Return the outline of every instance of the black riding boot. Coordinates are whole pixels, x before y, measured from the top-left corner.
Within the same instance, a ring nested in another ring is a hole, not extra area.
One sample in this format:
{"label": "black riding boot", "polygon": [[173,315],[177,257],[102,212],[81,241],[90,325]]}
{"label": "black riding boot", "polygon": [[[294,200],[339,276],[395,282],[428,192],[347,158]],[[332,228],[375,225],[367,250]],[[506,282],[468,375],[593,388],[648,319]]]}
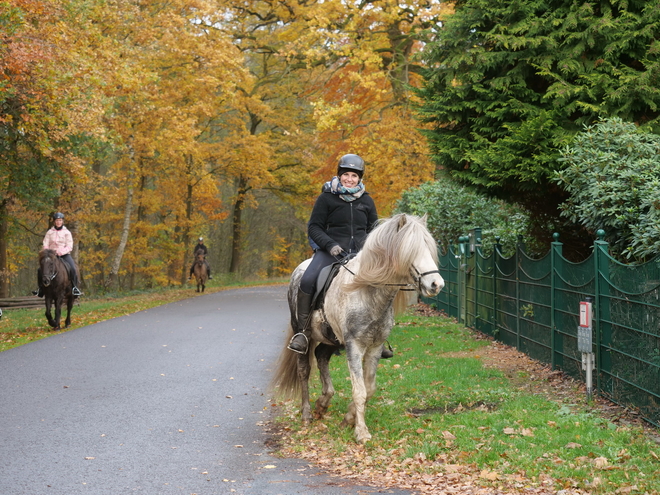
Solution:
{"label": "black riding boot", "polygon": [[212,280],[211,271],[210,267],[207,262],[207,272],[208,280]]}
{"label": "black riding boot", "polygon": [[301,354],[306,354],[308,349],[309,339],[311,332],[307,327],[308,320],[311,312],[311,307],[313,295],[306,293],[299,289],[297,297],[297,327],[298,331],[293,337],[288,345],[288,349]]}
{"label": "black riding boot", "polygon": [[391,347],[387,341],[387,348],[384,342],[383,346],[382,344],[381,357],[383,359],[388,359],[393,357],[393,351]]}
{"label": "black riding boot", "polygon": [[41,283],[42,276],[41,275],[41,268],[39,268],[38,271],[37,275],[38,289],[32,291],[32,294],[39,297],[44,297],[44,294],[43,289]]}
{"label": "black riding boot", "polygon": [[74,268],[73,268],[72,273],[72,295],[76,298],[82,295],[82,292],[79,290],[78,285],[77,275]]}

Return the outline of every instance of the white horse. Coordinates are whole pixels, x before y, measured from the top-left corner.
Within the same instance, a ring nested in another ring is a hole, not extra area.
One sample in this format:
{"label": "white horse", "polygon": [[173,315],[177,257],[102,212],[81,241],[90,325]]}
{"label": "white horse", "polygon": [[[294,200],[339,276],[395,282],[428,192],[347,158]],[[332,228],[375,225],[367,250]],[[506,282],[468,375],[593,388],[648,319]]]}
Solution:
{"label": "white horse", "polygon": [[[323,307],[312,312],[309,324],[312,330],[307,354],[299,354],[283,348],[271,386],[283,397],[295,397],[302,393],[302,421],[307,424],[312,419],[308,383],[314,351],[322,383],[322,392],[316,403],[315,416],[320,419],[326,412],[335,392],[329,372],[329,359],[337,349],[345,347],[352,386],[352,399],[342,424],[354,426],[356,441],[364,444],[372,438],[365,423],[365,405],[376,391],[376,373],[382,347],[394,324],[395,307],[397,312],[404,309],[407,297],[400,289],[412,286],[427,296],[435,296],[445,285],[438,271],[437,245],[426,227],[426,219],[403,214],[399,214],[382,221],[368,236],[362,250],[342,267],[326,293]],[[301,277],[311,260],[306,260],[295,269],[291,277],[288,293],[291,321],[286,343],[291,339],[297,318],[297,294]]]}

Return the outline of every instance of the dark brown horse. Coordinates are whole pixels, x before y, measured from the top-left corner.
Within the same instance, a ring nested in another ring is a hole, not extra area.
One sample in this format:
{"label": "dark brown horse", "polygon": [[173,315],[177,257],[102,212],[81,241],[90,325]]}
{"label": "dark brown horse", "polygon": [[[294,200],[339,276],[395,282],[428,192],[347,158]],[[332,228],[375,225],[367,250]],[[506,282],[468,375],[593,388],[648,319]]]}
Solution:
{"label": "dark brown horse", "polygon": [[[51,327],[56,330],[60,330],[61,306],[66,299],[67,311],[67,316],[65,322],[65,327],[69,327],[71,322],[70,316],[74,301],[74,297],[72,293],[72,285],[68,270],[66,263],[59,258],[55,251],[46,249],[39,252],[39,270],[46,308],[46,316]],[[51,307],[54,303],[55,309],[55,317],[53,318],[51,314]]]}
{"label": "dark brown horse", "polygon": [[200,292],[200,287],[202,292],[204,292],[206,282],[208,278],[208,274],[204,251],[199,248],[195,253],[194,274],[196,279],[197,285],[197,292]]}

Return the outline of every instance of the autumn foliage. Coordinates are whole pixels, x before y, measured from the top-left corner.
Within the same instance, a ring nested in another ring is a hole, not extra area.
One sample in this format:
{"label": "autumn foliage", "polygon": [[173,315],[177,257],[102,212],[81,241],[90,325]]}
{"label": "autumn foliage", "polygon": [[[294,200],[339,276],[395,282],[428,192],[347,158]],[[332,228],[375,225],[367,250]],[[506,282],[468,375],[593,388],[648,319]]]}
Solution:
{"label": "autumn foliage", "polygon": [[215,271],[264,276],[283,275],[310,253],[304,232],[311,205],[323,182],[333,176],[338,158],[348,152],[361,154],[368,163],[365,181],[383,216],[388,214],[403,190],[430,179],[434,171],[414,114],[410,87],[419,85],[417,57],[430,27],[444,13],[438,5],[415,1],[404,6],[392,1],[373,3],[174,0],[169,2],[42,0],[0,0],[0,265],[3,293],[23,294],[33,277],[39,244],[53,210],[63,211],[76,240],[74,255],[79,261],[87,292],[110,285],[133,288],[183,283],[187,277],[193,242],[200,234],[207,238]]}

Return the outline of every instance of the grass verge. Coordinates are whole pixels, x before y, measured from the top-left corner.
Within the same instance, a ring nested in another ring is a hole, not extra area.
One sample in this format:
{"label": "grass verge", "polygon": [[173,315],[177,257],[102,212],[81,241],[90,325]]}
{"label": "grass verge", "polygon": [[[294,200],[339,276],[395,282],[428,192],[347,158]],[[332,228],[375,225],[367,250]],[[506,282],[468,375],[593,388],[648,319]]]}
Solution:
{"label": "grass verge", "polygon": [[[89,298],[84,296],[74,306],[71,317],[73,322],[70,327],[57,332],[52,330],[48,324],[45,316],[45,305],[39,308],[23,309],[5,309],[0,324],[0,352],[66,331],[173,302],[201,295],[195,292],[195,286],[191,284],[187,287],[163,288],[126,293],[106,294],[101,297],[95,297]],[[236,281],[228,279],[223,279],[221,275],[216,275],[211,285],[207,285],[205,294],[234,288],[286,283],[285,279],[269,281]],[[63,326],[66,313],[64,308],[62,319]]]}
{"label": "grass verge", "polygon": [[[660,489],[659,445],[646,436],[642,428],[614,424],[590,409],[586,401],[572,400],[563,394],[561,402],[515,387],[499,369],[484,367],[478,349],[490,342],[475,340],[469,330],[447,318],[408,315],[399,319],[390,340],[395,349],[395,357],[379,364],[378,390],[367,406],[366,422],[374,439],[365,446],[355,445],[352,430],[339,426],[351,397],[351,386],[344,357],[331,360],[333,381],[337,391],[327,417],[305,428],[299,423],[299,401],[283,403],[285,413],[279,418],[276,429],[282,436],[280,451],[283,455],[307,458],[342,476],[356,478],[365,483],[374,478],[380,485],[404,487],[420,493],[474,493],[556,493],[625,493],[658,494]],[[315,377],[312,396],[319,393],[319,382]]]}

